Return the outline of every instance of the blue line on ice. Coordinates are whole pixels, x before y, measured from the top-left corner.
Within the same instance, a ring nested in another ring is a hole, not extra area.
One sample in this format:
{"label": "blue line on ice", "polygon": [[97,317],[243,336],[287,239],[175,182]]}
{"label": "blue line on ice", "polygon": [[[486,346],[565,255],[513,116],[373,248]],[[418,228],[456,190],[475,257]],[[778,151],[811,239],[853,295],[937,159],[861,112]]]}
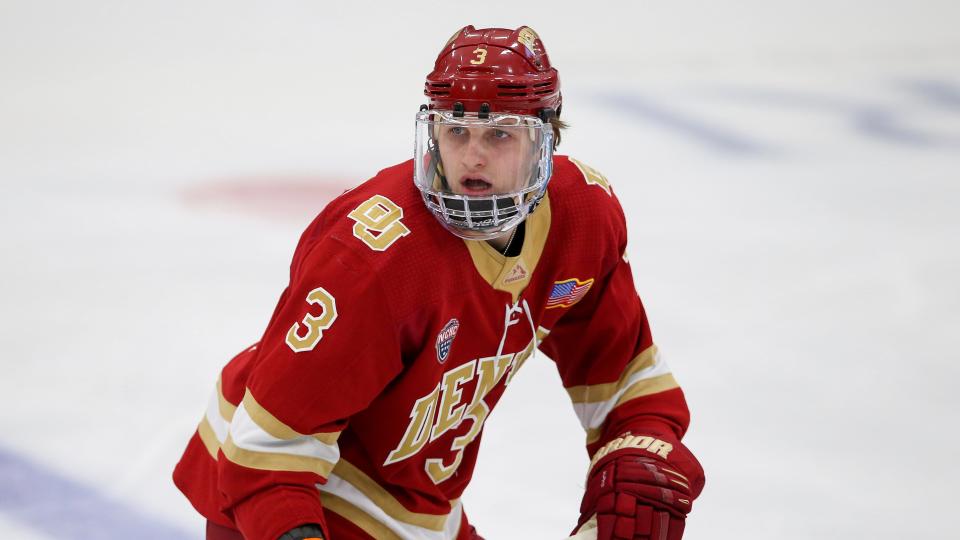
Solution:
{"label": "blue line on ice", "polygon": [[[960,112],[960,87],[941,80],[915,80],[892,86],[875,88],[861,96],[849,95],[839,91],[786,90],[781,88],[724,88],[709,95],[722,100],[748,105],[758,110],[776,108],[804,115],[816,114],[835,120],[837,128],[850,127],[860,135],[907,147],[951,148],[960,145],[960,139],[954,130],[944,129],[944,112]],[[899,90],[896,94],[887,90]],[[937,122],[930,123],[936,117]]]}
{"label": "blue line on ice", "polygon": [[960,112],[960,85],[954,84],[945,80],[930,79],[909,81],[905,83],[906,88],[913,94],[931,104],[945,110],[950,110],[954,112]]}
{"label": "blue line on ice", "polygon": [[198,538],[202,532],[192,535],[150,516],[131,506],[108,498],[93,488],[64,477],[42,467],[0,446],[0,513],[31,528],[55,538],[81,538],[85,540],[185,540]]}
{"label": "blue line on ice", "polygon": [[723,153],[753,156],[771,153],[772,149],[761,143],[743,135],[735,133],[731,130],[712,125],[691,115],[672,110],[647,98],[634,94],[605,93],[596,96],[598,102],[619,112],[638,117],[648,122],[656,124],[690,138],[708,147]]}

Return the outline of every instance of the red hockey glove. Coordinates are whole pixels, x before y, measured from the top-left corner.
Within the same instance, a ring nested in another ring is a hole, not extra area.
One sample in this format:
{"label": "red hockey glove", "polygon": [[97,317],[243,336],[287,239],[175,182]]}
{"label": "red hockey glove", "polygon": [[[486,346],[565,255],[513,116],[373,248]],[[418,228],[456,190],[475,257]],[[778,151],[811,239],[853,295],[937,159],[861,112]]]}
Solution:
{"label": "red hockey glove", "polygon": [[700,493],[704,484],[704,474],[701,466],[692,453],[673,436],[647,435],[634,436],[628,433],[607,444],[597,452],[593,459],[582,504],[578,530],[592,517],[596,516],[597,540],[681,540],[686,516],[691,510],[692,502]]}

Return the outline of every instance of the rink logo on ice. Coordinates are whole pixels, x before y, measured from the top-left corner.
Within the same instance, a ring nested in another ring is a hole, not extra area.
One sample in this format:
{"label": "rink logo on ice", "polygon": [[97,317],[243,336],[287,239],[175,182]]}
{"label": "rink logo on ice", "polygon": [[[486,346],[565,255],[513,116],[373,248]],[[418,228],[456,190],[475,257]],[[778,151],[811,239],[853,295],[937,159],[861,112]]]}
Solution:
{"label": "rink logo on ice", "polygon": [[449,321],[440,332],[436,339],[436,347],[438,360],[442,365],[448,358],[453,341],[460,327],[459,321],[454,318]]}

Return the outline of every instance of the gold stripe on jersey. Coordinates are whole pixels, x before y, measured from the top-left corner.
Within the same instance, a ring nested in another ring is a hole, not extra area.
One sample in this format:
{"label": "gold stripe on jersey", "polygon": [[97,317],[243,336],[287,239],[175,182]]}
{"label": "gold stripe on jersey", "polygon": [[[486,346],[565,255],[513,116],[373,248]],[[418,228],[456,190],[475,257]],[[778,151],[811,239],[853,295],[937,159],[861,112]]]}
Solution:
{"label": "gold stripe on jersey", "polygon": [[199,437],[209,453],[216,460],[218,455],[218,451],[220,448],[220,444],[207,418],[205,416],[201,421],[197,429]]}
{"label": "gold stripe on jersey", "polygon": [[362,530],[373,538],[388,540],[402,540],[402,538],[396,534],[390,529],[359,508],[345,500],[331,493],[325,492],[321,492],[320,497],[324,509],[336,513]]}
{"label": "gold stripe on jersey", "polygon": [[630,386],[624,394],[619,398],[614,406],[614,409],[626,402],[636,398],[654,394],[680,387],[671,372],[651,378],[641,380]]}
{"label": "gold stripe on jersey", "polygon": [[229,423],[232,419],[237,407],[228,401],[225,397],[222,391],[222,378],[218,377],[216,385],[220,415]]}
{"label": "gold stripe on jersey", "polygon": [[318,458],[291,454],[253,451],[238,447],[233,441],[229,434],[221,449],[226,457],[233,463],[250,468],[269,471],[311,472],[327,478],[334,467],[334,463]]}
{"label": "gold stripe on jersey", "polygon": [[[511,293],[514,303],[529,283],[530,277],[535,270],[543,252],[551,223],[551,209],[549,194],[545,194],[538,208],[525,219],[524,244],[518,257],[506,257],[485,241],[463,240],[479,273],[494,289]],[[516,265],[521,265],[524,276],[520,278],[515,270]]]}
{"label": "gold stripe on jersey", "polygon": [[[332,473],[355,488],[389,516],[398,521],[435,531],[443,531],[449,515],[441,515],[418,513],[409,510],[384,488],[356,467],[345,460],[340,459]],[[451,501],[451,509],[455,502]]]}
{"label": "gold stripe on jersey", "polygon": [[617,381],[602,384],[574,386],[566,389],[573,403],[590,403],[606,401],[613,397],[630,379],[636,373],[654,365],[656,361],[657,351],[656,345],[652,345],[643,351],[626,366]]}
{"label": "gold stripe on jersey", "polygon": [[262,429],[271,436],[277,439],[290,440],[306,436],[311,436],[322,443],[329,445],[335,445],[339,437],[340,432],[321,433],[310,435],[301,434],[280,421],[258,403],[256,401],[249,389],[247,389],[242,402],[245,409],[253,421]]}
{"label": "gold stripe on jersey", "polygon": [[336,444],[338,440],[341,432],[337,432],[319,433],[312,435],[315,439],[323,443],[328,445],[332,445]]}
{"label": "gold stripe on jersey", "polygon": [[289,440],[295,439],[304,436],[278,420],[268,411],[259,404],[252,395],[251,390],[247,389],[241,402],[252,420],[264,431],[276,439]]}
{"label": "gold stripe on jersey", "polygon": [[[671,373],[666,373],[655,377],[639,380],[628,388],[618,399],[611,410],[614,410],[621,405],[633,399],[680,387]],[[587,445],[599,440],[602,433],[603,425],[599,427],[587,430]]]}

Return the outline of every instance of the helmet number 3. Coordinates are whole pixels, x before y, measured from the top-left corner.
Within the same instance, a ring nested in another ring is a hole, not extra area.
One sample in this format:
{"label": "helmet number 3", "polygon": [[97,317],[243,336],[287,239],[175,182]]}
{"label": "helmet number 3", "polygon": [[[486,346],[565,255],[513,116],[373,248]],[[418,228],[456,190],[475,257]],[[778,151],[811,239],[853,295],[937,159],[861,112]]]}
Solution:
{"label": "helmet number 3", "polygon": [[479,65],[484,64],[487,53],[487,49],[482,48],[479,47],[472,52],[478,56],[474,59],[470,60],[470,64],[475,65]]}
{"label": "helmet number 3", "polygon": [[295,322],[289,330],[286,336],[286,343],[295,353],[311,351],[323,337],[323,331],[329,328],[337,317],[336,303],[334,297],[323,288],[319,287],[310,292],[306,297],[307,304],[319,305],[321,309],[319,316],[309,314],[305,315],[301,322]]}

